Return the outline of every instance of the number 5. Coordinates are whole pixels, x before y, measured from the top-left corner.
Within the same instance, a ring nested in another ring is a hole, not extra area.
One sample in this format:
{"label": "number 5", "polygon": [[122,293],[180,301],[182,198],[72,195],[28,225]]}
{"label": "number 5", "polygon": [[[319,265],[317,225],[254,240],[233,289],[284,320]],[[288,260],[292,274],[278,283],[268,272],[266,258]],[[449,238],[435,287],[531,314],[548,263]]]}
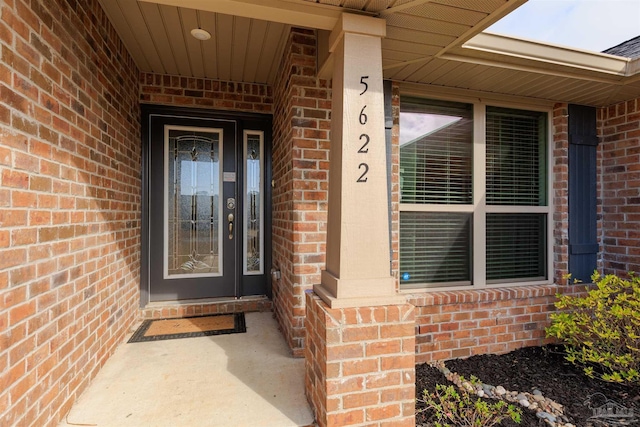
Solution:
{"label": "number 5", "polygon": [[369,78],[369,76],[361,76],[360,83],[360,84],[364,85],[365,88],[364,89],[359,95],[363,95],[368,89],[368,85],[364,80]]}

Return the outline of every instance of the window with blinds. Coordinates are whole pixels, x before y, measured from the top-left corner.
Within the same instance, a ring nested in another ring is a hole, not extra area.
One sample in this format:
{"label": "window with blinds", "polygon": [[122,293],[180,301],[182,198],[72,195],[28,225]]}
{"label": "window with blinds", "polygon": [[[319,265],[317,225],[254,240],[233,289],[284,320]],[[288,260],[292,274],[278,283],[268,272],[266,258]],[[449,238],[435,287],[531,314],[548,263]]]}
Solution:
{"label": "window with blinds", "polygon": [[407,285],[419,283],[442,284],[450,283],[469,284],[471,280],[471,214],[420,212],[400,212],[400,243],[401,247],[400,262],[403,283]]}
{"label": "window with blinds", "polygon": [[487,107],[486,118],[486,190],[487,204],[494,205],[541,206],[547,204],[546,197],[546,117],[545,113],[491,107]]}
{"label": "window with blinds", "polygon": [[526,279],[533,280],[546,279],[546,248],[547,244],[546,235],[546,214],[528,214],[524,213],[512,214],[504,214],[488,213],[486,219],[486,278],[488,282],[510,281]]}
{"label": "window with blinds", "polygon": [[[400,284],[406,287],[482,286],[501,283],[548,283],[550,248],[549,224],[550,220],[548,166],[548,113],[490,106],[403,97],[401,101],[400,126]],[[474,120],[484,120],[483,126],[474,126]]]}
{"label": "window with blinds", "polygon": [[401,282],[408,286],[422,283],[447,286],[471,283],[472,213],[434,212],[432,207],[436,205],[467,205],[471,211],[473,200],[473,104],[468,104],[430,100],[408,99],[402,101],[400,119],[400,158],[401,204],[421,205],[421,212],[401,212],[400,227],[400,258]]}
{"label": "window with blinds", "polygon": [[523,213],[521,207],[547,206],[547,164],[546,113],[491,107],[487,107],[486,116],[486,205],[517,206],[521,209],[513,208],[514,213],[486,213],[486,282],[522,280],[538,280],[546,278],[546,215]]}
{"label": "window with blinds", "polygon": [[411,99],[402,103],[400,118],[401,203],[438,204],[472,204],[472,193],[473,105],[465,104]]}

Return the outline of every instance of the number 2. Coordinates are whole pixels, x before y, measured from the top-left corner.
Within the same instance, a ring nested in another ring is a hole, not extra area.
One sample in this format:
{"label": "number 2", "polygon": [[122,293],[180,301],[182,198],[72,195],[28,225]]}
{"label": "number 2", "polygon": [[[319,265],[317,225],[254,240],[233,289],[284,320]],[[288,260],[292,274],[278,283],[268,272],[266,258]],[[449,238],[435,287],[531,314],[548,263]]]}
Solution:
{"label": "number 2", "polygon": [[367,178],[365,177],[369,170],[369,168],[368,164],[364,163],[360,163],[358,167],[359,170],[363,168],[361,167],[364,167],[364,171],[358,179],[357,181],[358,183],[362,182],[365,183],[367,182]]}
{"label": "number 2", "polygon": [[358,151],[358,153],[368,153],[368,148],[365,149],[365,148],[368,144],[370,141],[370,137],[366,134],[361,134],[359,138],[361,140],[364,138],[362,137],[366,138],[366,140],[362,146]]}

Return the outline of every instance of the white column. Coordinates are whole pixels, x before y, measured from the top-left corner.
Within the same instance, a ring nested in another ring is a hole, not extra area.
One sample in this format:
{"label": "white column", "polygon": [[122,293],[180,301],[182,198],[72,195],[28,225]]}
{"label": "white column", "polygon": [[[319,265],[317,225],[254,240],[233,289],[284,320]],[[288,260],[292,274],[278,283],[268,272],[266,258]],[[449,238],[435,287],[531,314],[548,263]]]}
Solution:
{"label": "white column", "polygon": [[321,283],[313,289],[332,308],[396,304],[404,302],[404,298],[397,295],[395,281],[390,272],[388,205],[381,42],[386,32],[386,22],[381,19],[343,13],[329,39],[329,49],[333,57],[332,106],[326,269],[322,274]]}

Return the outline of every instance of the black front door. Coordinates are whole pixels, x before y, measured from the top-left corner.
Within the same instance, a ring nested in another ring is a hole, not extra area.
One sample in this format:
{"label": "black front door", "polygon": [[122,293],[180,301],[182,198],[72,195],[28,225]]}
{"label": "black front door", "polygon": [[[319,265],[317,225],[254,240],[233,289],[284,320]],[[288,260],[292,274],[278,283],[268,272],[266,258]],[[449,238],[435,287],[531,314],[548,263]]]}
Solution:
{"label": "black front door", "polygon": [[150,301],[159,301],[266,294],[265,220],[266,200],[265,184],[265,129],[257,123],[218,117],[194,117],[174,115],[150,114],[148,118],[149,154],[148,276]]}

